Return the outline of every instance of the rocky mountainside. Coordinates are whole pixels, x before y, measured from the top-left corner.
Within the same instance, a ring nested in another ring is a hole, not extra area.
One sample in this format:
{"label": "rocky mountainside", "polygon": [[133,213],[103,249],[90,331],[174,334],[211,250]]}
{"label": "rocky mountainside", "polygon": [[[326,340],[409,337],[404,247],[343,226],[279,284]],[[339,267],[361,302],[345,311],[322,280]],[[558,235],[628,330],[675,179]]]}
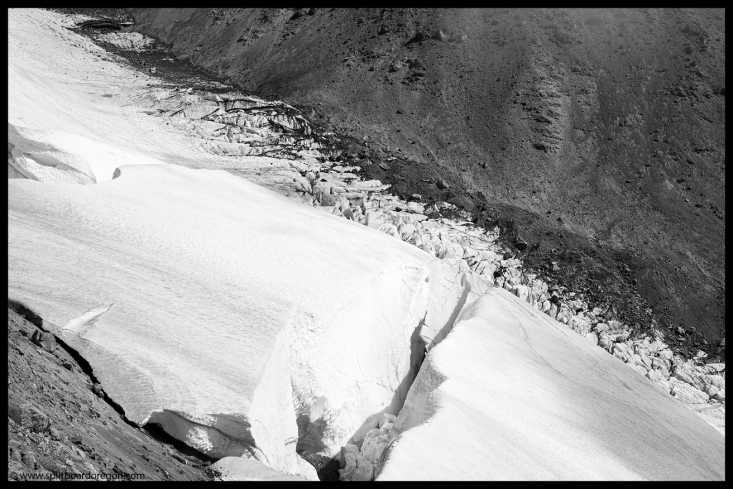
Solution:
{"label": "rocky mountainside", "polygon": [[182,58],[262,98],[278,98],[298,108],[314,124],[350,137],[352,150],[367,152],[372,163],[364,173],[392,185],[395,193],[404,197],[418,192],[424,199],[448,201],[475,212],[476,220],[500,225],[521,244],[518,249],[525,265],[602,302],[611,299],[623,319],[643,329],[652,318],[675,333],[674,342],[694,344],[714,355],[724,334],[725,126],[725,25],[723,9],[500,9],[468,10],[310,9],[129,9],[136,25],[129,28],[158,38]]}

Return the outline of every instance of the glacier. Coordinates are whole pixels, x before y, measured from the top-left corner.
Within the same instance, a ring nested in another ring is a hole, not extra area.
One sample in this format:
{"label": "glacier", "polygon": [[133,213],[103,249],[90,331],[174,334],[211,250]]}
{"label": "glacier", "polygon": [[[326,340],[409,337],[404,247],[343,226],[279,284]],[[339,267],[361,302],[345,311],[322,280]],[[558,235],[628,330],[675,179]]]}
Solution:
{"label": "glacier", "polygon": [[[312,442],[334,453],[366,419],[387,409],[396,414],[418,366],[409,362],[415,342],[410,339],[427,310],[431,271],[439,261],[420,250],[374,230],[298,204],[243,179],[218,170],[194,170],[165,164],[123,166],[119,177],[99,185],[78,185],[17,179],[9,181],[9,296],[21,301],[63,330],[64,337],[76,336],[120,358],[150,381],[150,395],[143,399],[124,379],[120,388],[113,363],[89,361],[112,399],[122,406],[128,418],[139,424],[154,422],[192,446],[215,457],[241,455],[254,445],[275,468],[294,472],[295,445],[287,452],[285,441],[298,438],[296,414],[326,421],[327,430]],[[101,305],[103,310],[86,312]]]}
{"label": "glacier", "polygon": [[383,468],[377,480],[721,480],[725,479],[725,437],[654,384],[569,329],[503,289],[494,286],[474,302],[463,309],[448,337],[429,352],[390,433],[392,444],[383,454]]}
{"label": "glacier", "polygon": [[[432,280],[439,283],[446,267],[436,258],[391,236],[292,201],[246,180],[220,170],[187,168],[169,163],[177,153],[203,167],[212,159],[181,143],[182,139],[155,126],[159,121],[136,121],[134,106],[119,106],[105,97],[105,68],[81,70],[80,62],[97,48],[62,28],[53,12],[12,11],[11,33],[9,137],[13,146],[8,162],[25,178],[9,178],[9,297],[23,302],[51,324],[57,334],[86,357],[110,397],[135,424],[155,423],[180,440],[213,457],[240,456],[257,458],[276,470],[300,474],[295,448],[332,454],[386,411],[396,415],[418,368],[424,346],[416,332],[424,323]],[[43,41],[60,51],[44,67]],[[95,81],[72,83],[91,71]],[[70,38],[66,44],[53,37]]]}
{"label": "glacier", "polygon": [[[165,121],[146,115],[141,100],[156,81],[118,63],[90,40],[66,30],[68,18],[46,10],[9,10],[8,293],[44,318],[44,325],[86,358],[108,395],[134,424],[156,423],[174,437],[220,461],[233,478],[276,476],[261,467],[313,479],[296,450],[335,455],[345,444],[366,445],[372,459],[378,455],[373,431],[397,414],[378,479],[435,478],[724,478],[723,437],[652,384],[568,329],[451,260],[443,260],[377,230],[300,203],[220,169],[233,166],[272,166],[271,158],[214,156],[168,127]],[[654,453],[652,441],[670,446]]]}

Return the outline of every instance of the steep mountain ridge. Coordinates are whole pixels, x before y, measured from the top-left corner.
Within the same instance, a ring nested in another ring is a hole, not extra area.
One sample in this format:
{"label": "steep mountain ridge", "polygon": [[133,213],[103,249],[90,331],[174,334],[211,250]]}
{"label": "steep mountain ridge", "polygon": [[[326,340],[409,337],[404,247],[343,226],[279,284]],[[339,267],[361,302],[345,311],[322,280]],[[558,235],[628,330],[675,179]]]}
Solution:
{"label": "steep mountain ridge", "polygon": [[[575,252],[598,267],[571,267],[556,274],[567,282],[594,280],[610,289],[622,286],[637,292],[649,303],[658,322],[703,333],[714,350],[724,330],[725,83],[724,10],[632,9],[441,10],[429,9],[131,9],[135,30],[155,36],[191,62],[262,97],[279,98],[303,110],[313,121],[350,136],[370,149],[375,162],[397,155],[386,170],[373,163],[366,172],[408,195],[413,192],[438,200],[469,199],[467,206],[477,205],[511,222],[530,247],[523,253],[526,264],[539,268]],[[643,325],[649,318],[640,313],[633,319]]]}

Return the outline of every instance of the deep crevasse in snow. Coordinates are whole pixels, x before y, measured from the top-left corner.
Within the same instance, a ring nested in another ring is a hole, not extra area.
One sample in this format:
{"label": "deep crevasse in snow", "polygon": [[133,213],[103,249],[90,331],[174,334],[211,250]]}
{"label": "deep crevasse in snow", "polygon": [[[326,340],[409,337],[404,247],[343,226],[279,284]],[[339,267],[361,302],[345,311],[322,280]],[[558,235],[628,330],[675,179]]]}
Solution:
{"label": "deep crevasse in snow", "polygon": [[[118,371],[108,362],[89,361],[111,396],[135,422],[157,421],[178,438],[213,456],[242,455],[247,449],[241,442],[253,440],[273,468],[295,472],[296,413],[325,421],[328,429],[314,441],[331,454],[354,434],[366,419],[385,410],[396,414],[418,365],[411,362],[413,334],[428,310],[431,284],[456,278],[439,276],[445,265],[424,252],[371,229],[293,202],[237,177],[218,171],[192,170],[166,165],[123,167],[120,177],[103,184],[86,186],[18,180],[9,181],[9,294],[61,327],[95,305],[114,304],[91,324],[77,321],[64,335],[75,335],[121,358],[153,383],[155,398],[140,400],[134,384],[116,388]],[[131,405],[153,407],[130,410]]]}
{"label": "deep crevasse in snow", "polygon": [[108,103],[109,81],[120,78],[116,91],[135,90],[122,82],[125,69],[109,64],[102,68],[89,60],[100,49],[60,27],[57,13],[11,11],[9,74],[9,167],[29,179],[9,179],[9,296],[26,304],[54,326],[50,326],[89,361],[109,395],[134,423],[157,422],[175,437],[212,456],[254,456],[278,470],[299,474],[296,446],[331,454],[355,435],[359,439],[383,412],[397,413],[420,363],[423,348],[420,332],[428,339],[445,327],[453,313],[450,300],[462,297],[462,274],[420,250],[377,231],[291,201],[228,173],[166,165],[165,161],[212,163],[205,157],[129,108]]}

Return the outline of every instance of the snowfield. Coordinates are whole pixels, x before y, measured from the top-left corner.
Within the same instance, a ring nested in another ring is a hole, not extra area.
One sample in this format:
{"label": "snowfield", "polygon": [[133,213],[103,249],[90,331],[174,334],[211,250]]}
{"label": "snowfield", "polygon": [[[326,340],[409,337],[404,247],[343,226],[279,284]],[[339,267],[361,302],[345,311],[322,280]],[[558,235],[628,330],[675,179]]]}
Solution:
{"label": "snowfield", "polygon": [[[157,423],[176,438],[213,457],[254,457],[257,461],[221,460],[229,478],[274,477],[260,465],[312,480],[316,475],[296,453],[296,448],[334,456],[347,443],[358,445],[386,414],[398,415],[380,479],[724,479],[724,437],[657,387],[564,326],[479,277],[384,233],[289,199],[220,169],[233,163],[206,153],[135,106],[136,94],[152,81],[115,62],[89,40],[64,29],[65,16],[45,11],[13,9],[9,11],[9,159],[8,202],[9,298],[22,302],[47,321],[45,326],[82,354],[109,395],[135,424]],[[240,158],[238,165],[263,160]]]}
{"label": "snowfield", "polygon": [[[26,304],[62,330],[61,335],[83,352],[112,399],[122,406],[129,420],[139,424],[156,422],[173,435],[210,456],[256,456],[278,470],[299,474],[296,446],[332,455],[363,426],[386,410],[396,415],[417,368],[414,350],[422,348],[413,335],[429,307],[430,281],[451,283],[438,277],[446,266],[423,251],[377,231],[294,202],[246,180],[218,170],[193,170],[161,162],[154,152],[114,171],[115,155],[147,152],[150,124],[133,124],[103,97],[65,96],[52,69],[42,70],[43,62],[25,63],[24,42],[14,42],[10,80],[11,105],[9,130],[17,148],[31,148],[29,158],[55,163],[24,168],[34,179],[9,179],[9,296]],[[49,33],[72,36],[54,23],[57,14],[14,10],[12,39],[29,37],[56,45]],[[56,89],[55,98],[41,111],[29,102]],[[106,113],[105,125],[120,123],[105,141],[96,121]],[[165,133],[158,133],[158,148],[174,147],[178,141]],[[50,156],[39,157],[34,150],[48,150]],[[109,157],[94,159],[111,148]],[[67,175],[86,177],[83,183]]]}
{"label": "snowfield", "polygon": [[[123,166],[120,176],[107,183],[85,186],[20,180],[9,181],[9,294],[65,330],[65,335],[77,335],[123,359],[151,381],[155,395],[141,401],[139,393],[115,388],[117,371],[113,365],[92,366],[112,397],[135,423],[156,422],[180,439],[213,456],[243,455],[245,445],[255,443],[275,468],[294,471],[285,461],[285,441],[297,439],[296,413],[327,420],[329,427],[321,441],[334,452],[349,438],[367,417],[390,406],[395,414],[401,402],[392,399],[410,369],[410,337],[426,312],[431,264],[439,260],[396,239],[292,201],[223,171],[194,170],[168,165]],[[91,308],[113,304],[106,312],[71,322]],[[289,450],[295,463],[295,442]]]}
{"label": "snowfield", "polygon": [[563,325],[547,317],[503,289],[493,287],[462,313],[449,336],[429,352],[393,429],[402,433],[391,445],[379,480],[704,480],[725,478],[725,437],[654,384]]}

